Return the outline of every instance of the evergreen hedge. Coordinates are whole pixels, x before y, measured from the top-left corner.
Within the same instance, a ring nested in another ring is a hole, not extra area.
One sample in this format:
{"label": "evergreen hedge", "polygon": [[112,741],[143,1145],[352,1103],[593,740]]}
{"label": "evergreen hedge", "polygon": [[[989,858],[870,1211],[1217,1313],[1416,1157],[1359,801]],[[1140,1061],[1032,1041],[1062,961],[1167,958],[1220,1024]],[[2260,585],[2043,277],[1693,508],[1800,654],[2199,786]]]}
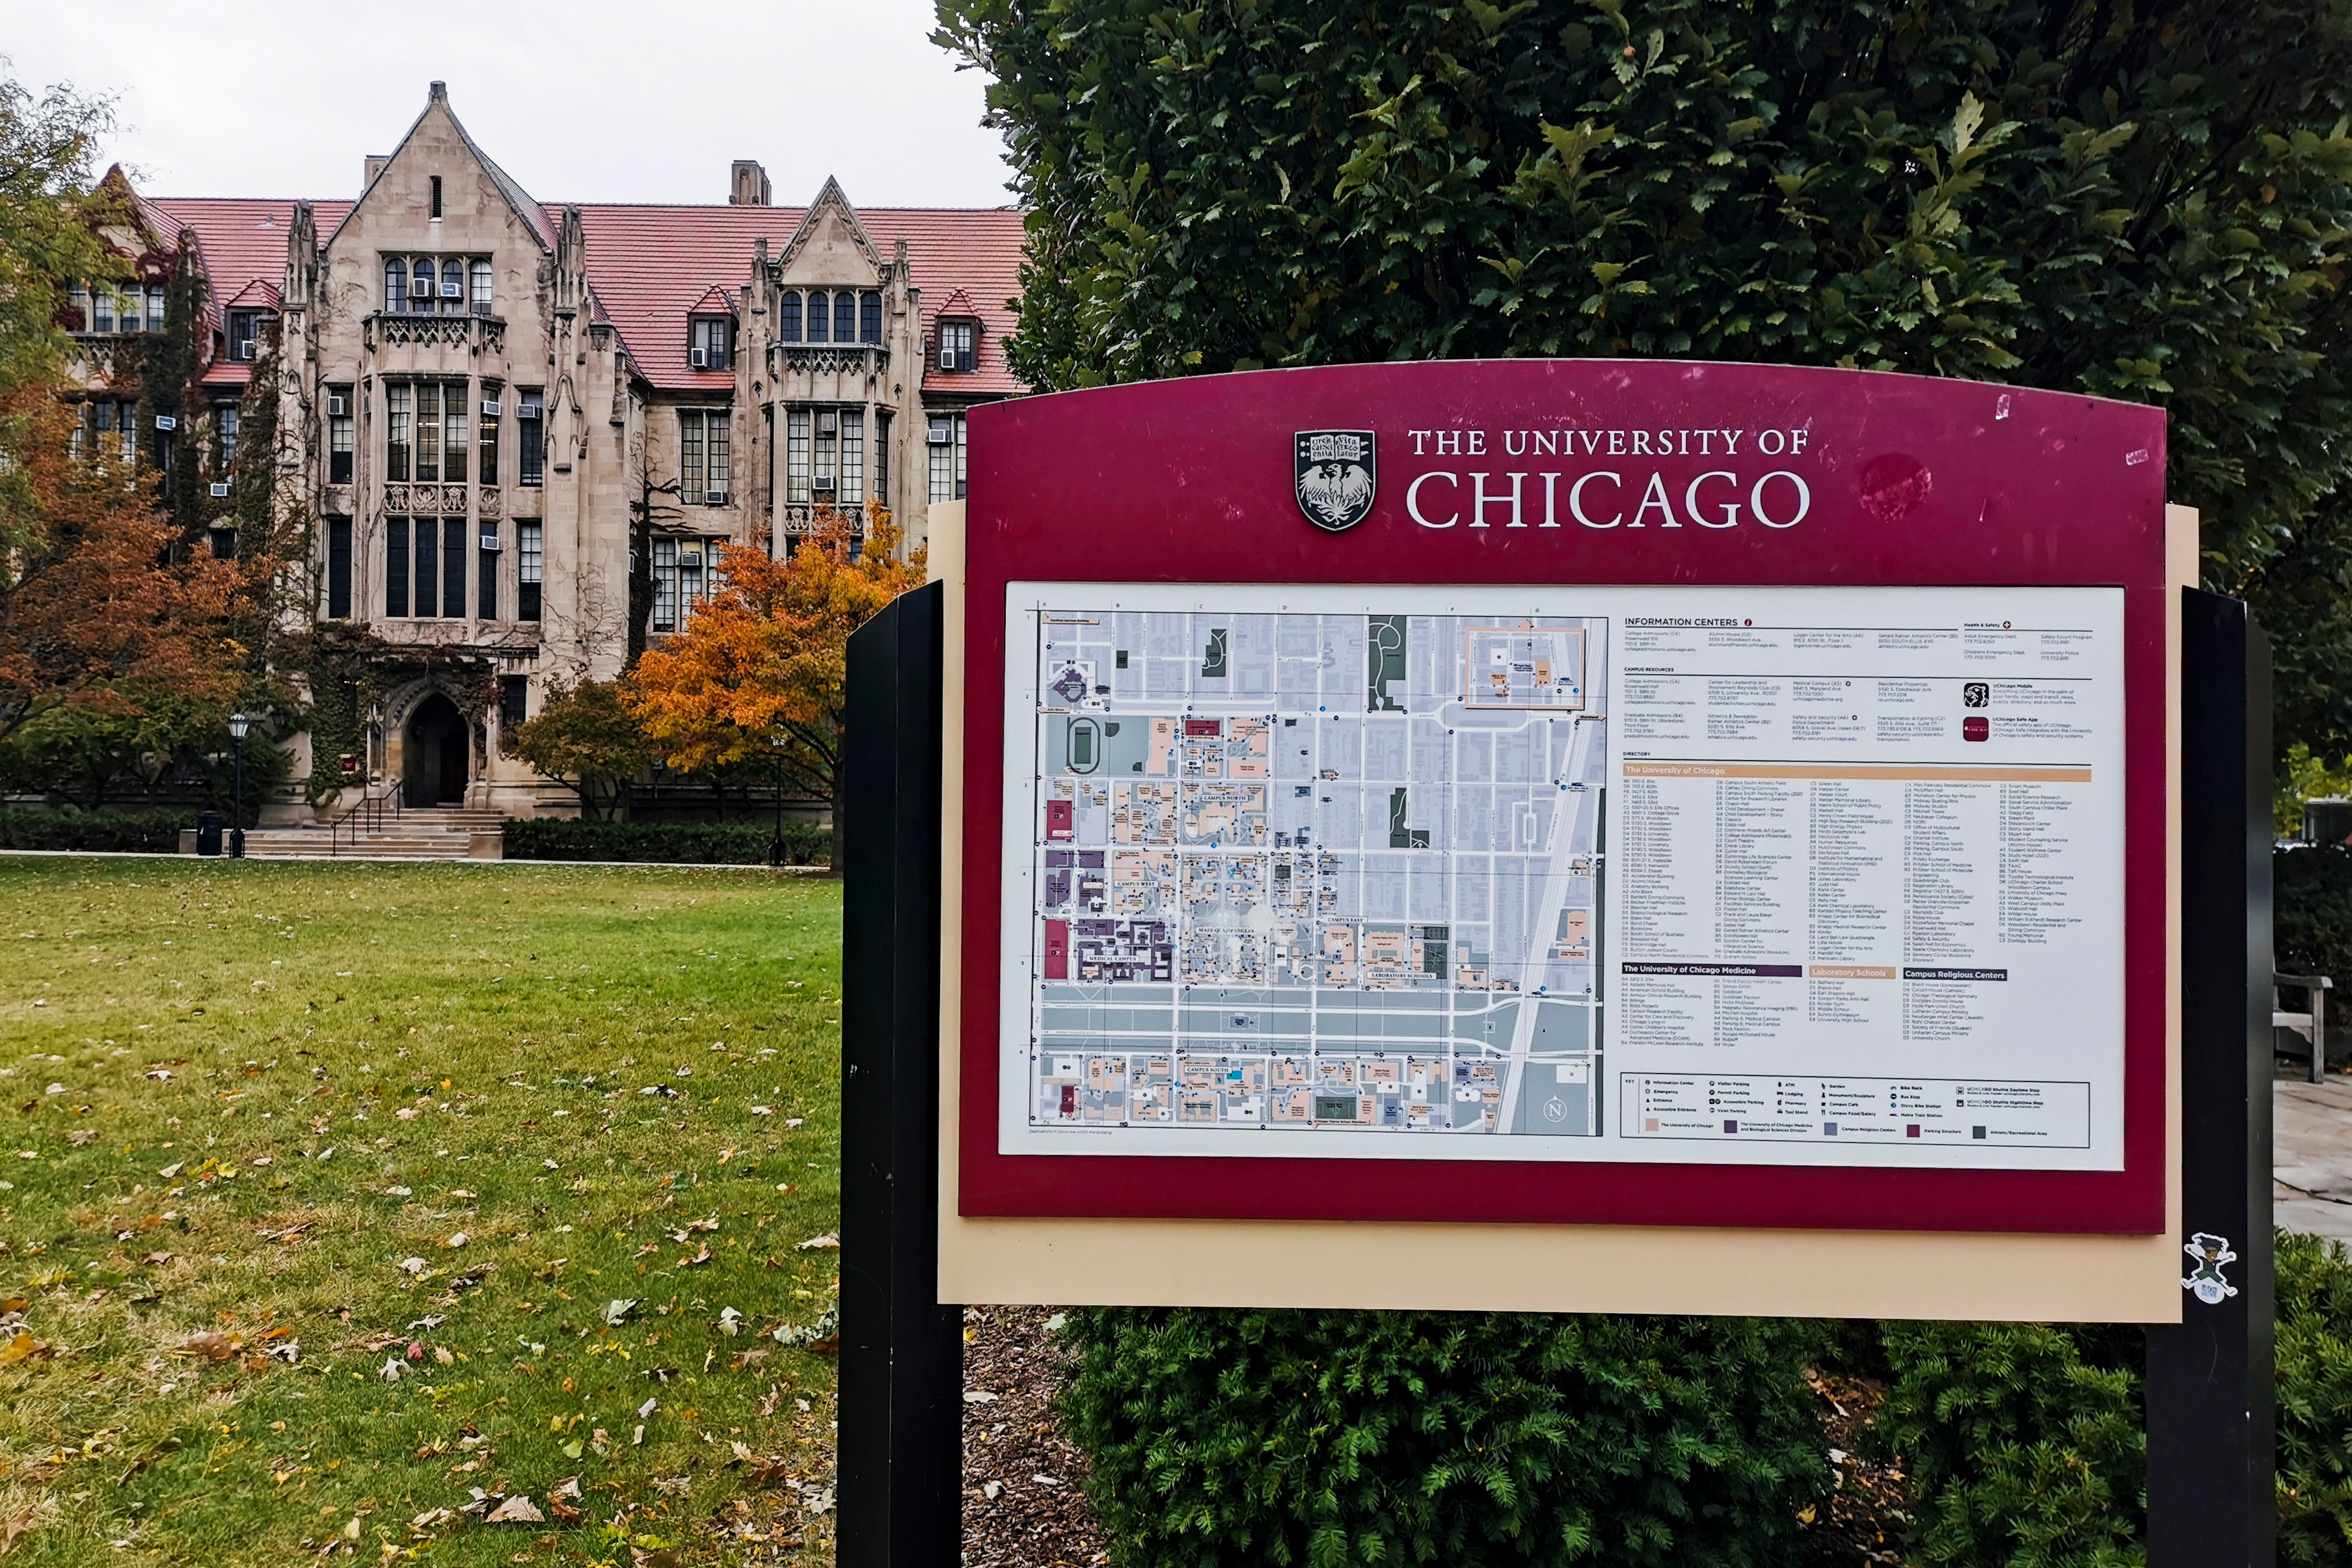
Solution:
{"label": "evergreen hedge", "polygon": [[2321,845],[2277,850],[2273,858],[2273,939],[2275,969],[2283,973],[2328,974],[2336,982],[2331,995],[2331,1014],[2352,1004],[2352,847],[2339,845]]}
{"label": "evergreen hedge", "polygon": [[[503,849],[507,859],[706,864],[760,864],[768,861],[773,825],[745,822],[709,823],[642,823],[543,818],[509,818],[503,824]],[[829,865],[831,839],[828,830],[807,823],[787,822],[783,828],[786,864],[808,866]]]}
{"label": "evergreen hedge", "polygon": [[2281,1232],[2276,1244],[2276,1455],[2279,1513],[2279,1562],[2303,1568],[2352,1563],[2352,1257],[2340,1243]]}
{"label": "evergreen hedge", "polygon": [[168,810],[69,812],[38,808],[0,806],[0,848],[100,852],[177,852],[181,829],[194,826],[194,813]]}
{"label": "evergreen hedge", "polygon": [[1094,1461],[1089,1492],[1124,1568],[1222,1568],[1413,1563],[1749,1568],[1784,1561],[1799,1534],[1798,1511],[1822,1489],[1828,1468],[1803,1371],[1825,1342],[1820,1325],[1788,1321],[1549,1315],[1084,1309],[1070,1313],[1065,1331],[1077,1356],[1062,1404],[1070,1433]]}
{"label": "evergreen hedge", "polygon": [[[1353,1567],[1358,1564],[1700,1564],[1735,1568],[1815,1561],[1801,1521],[1827,1491],[1830,1450],[1805,1374],[1812,1365],[1883,1380],[1887,1390],[1869,1440],[1910,1494],[1909,1517],[1892,1521],[1913,1568],[2137,1568],[2146,1562],[2145,1337],[2132,1325],[1801,1321],[1587,1316],[1083,1309],[1068,1313],[1062,1333],[1075,1364],[1060,1399],[1066,1432],[1094,1462],[1088,1492],[1121,1568]],[[2300,1568],[2352,1568],[2352,1257],[2340,1243],[2281,1232],[2276,1238],[2277,1489],[2280,1563]]]}

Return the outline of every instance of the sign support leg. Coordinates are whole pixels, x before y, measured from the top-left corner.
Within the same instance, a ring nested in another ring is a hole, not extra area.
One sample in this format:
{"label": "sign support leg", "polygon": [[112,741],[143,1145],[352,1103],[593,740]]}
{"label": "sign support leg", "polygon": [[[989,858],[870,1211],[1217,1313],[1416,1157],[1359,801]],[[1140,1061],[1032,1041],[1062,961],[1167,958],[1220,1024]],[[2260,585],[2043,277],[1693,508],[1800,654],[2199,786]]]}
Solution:
{"label": "sign support leg", "polygon": [[2242,602],[2184,589],[2182,841],[2182,1322],[2147,1332],[2148,1568],[2267,1568],[2274,1562],[2271,978],[2271,708],[2269,645]]}
{"label": "sign support leg", "polygon": [[931,1568],[961,1560],[961,1310],[938,1303],[938,1014],[943,590],[937,584],[901,596],[848,640],[845,790],[842,1243],[838,1440],[839,1561],[844,1568]]}

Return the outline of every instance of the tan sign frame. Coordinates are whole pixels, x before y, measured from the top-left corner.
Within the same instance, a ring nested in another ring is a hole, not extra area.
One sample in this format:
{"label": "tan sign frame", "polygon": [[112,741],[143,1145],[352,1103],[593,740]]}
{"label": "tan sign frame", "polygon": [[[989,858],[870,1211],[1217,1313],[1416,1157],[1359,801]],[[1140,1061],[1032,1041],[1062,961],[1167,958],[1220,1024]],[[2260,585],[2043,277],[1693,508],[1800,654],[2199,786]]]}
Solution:
{"label": "tan sign frame", "polygon": [[[945,586],[939,1147],[939,1289],[941,1302],[1526,1310],[2171,1323],[2181,1321],[2179,908],[2167,915],[2166,1229],[2145,1236],[1286,1221],[965,1218],[958,1206],[962,837],[965,507],[934,503],[929,521],[929,574]],[[2179,887],[2180,615],[2177,595],[2167,614],[2168,885]],[[2197,585],[2197,512],[2167,507],[2167,574],[2177,586]]]}

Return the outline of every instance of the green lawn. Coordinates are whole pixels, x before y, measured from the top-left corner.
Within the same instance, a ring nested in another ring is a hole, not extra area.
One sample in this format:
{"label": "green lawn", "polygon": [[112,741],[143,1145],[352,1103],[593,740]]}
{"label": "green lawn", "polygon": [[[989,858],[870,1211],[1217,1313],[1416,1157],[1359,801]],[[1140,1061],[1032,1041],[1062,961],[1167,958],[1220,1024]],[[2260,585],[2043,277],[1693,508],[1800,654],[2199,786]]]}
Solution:
{"label": "green lawn", "polygon": [[[0,1551],[14,1563],[291,1564],[321,1554],[436,1563],[830,1561],[834,1362],[804,1345],[836,1297],[837,1228],[838,885],[755,871],[534,865],[359,866],[81,858],[0,859]],[[474,1492],[526,1498],[545,1522],[481,1523]]]}

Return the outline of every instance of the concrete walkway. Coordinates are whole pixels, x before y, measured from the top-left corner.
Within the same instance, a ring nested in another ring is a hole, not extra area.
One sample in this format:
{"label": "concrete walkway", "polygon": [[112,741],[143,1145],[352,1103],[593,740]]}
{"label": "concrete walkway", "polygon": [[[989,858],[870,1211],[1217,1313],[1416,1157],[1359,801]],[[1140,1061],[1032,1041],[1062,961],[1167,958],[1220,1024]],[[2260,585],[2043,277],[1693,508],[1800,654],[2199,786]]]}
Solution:
{"label": "concrete walkway", "polygon": [[2352,1242],[2352,1077],[2332,1073],[2323,1084],[2280,1079],[2273,1085],[2273,1160],[2275,1223],[2282,1228]]}

